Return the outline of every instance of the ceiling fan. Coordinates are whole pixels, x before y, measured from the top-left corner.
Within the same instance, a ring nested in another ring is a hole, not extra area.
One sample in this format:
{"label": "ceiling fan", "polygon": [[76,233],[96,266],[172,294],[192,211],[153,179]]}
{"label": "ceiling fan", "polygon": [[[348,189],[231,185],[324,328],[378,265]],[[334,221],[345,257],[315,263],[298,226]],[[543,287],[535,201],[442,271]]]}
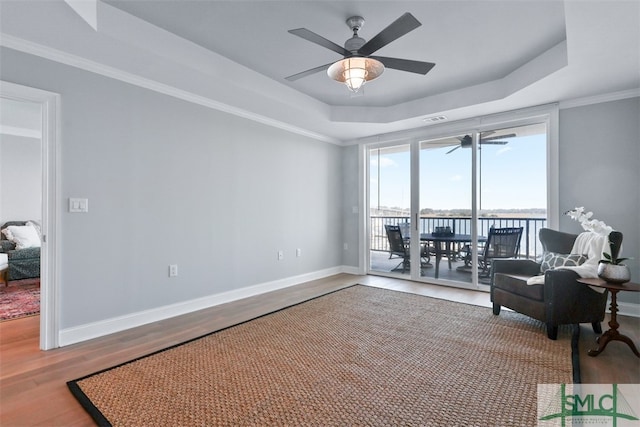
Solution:
{"label": "ceiling fan", "polygon": [[[479,144],[496,145],[505,145],[509,141],[499,140],[505,138],[511,138],[517,136],[514,133],[510,134],[496,136],[490,137],[486,137],[483,135],[489,135],[496,132],[493,131],[481,134]],[[453,149],[449,150],[446,154],[448,154],[460,148],[466,148],[471,147],[472,143],[472,138],[470,135],[466,135],[463,137],[456,137],[460,140],[460,144],[455,146]]]}
{"label": "ceiling fan", "polygon": [[346,22],[349,27],[353,32],[353,37],[347,40],[343,47],[305,28],[292,29],[287,32],[333,51],[343,56],[343,60],[323,65],[286,77],[287,81],[294,81],[326,69],[329,76],[334,80],[345,83],[355,93],[365,82],[377,78],[386,68],[426,75],[434,67],[435,63],[377,56],[372,56],[373,53],[390,43],[422,25],[412,14],[407,12],[368,41],[358,36],[358,32],[364,24],[364,18],[357,16],[350,17]]}

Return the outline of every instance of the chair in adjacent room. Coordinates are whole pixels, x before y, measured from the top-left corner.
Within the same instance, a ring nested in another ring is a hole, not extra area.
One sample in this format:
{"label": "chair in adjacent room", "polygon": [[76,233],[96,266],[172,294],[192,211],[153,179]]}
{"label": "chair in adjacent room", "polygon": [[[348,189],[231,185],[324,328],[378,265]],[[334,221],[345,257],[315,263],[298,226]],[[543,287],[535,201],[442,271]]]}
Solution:
{"label": "chair in adjacent room", "polygon": [[[491,272],[491,292],[490,297],[493,304],[493,313],[499,316],[501,305],[546,323],[547,335],[550,339],[556,339],[559,325],[568,324],[591,323],[595,333],[602,333],[601,323],[604,318],[608,292],[599,292],[576,280],[581,276],[575,271],[554,266],[579,266],[588,259],[585,255],[571,253],[578,235],[570,234],[544,228],[538,233],[546,258],[550,255],[556,259],[545,265],[529,259],[495,260]],[[614,231],[608,237],[612,250],[619,251],[622,241],[622,233]],[[541,276],[542,268],[549,268],[544,271],[544,277],[539,277],[543,284],[528,284],[527,281],[534,276]],[[594,259],[600,259],[601,254],[593,254]]]}

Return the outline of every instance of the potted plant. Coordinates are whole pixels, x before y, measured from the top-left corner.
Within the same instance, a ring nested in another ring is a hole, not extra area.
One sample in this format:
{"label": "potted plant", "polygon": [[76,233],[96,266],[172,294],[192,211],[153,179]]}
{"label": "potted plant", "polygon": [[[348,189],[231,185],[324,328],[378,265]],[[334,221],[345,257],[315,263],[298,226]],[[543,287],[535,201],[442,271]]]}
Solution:
{"label": "potted plant", "polygon": [[618,258],[618,254],[613,245],[610,241],[611,254],[604,252],[603,255],[605,259],[599,261],[597,273],[599,277],[609,282],[622,283],[630,281],[630,270],[627,265],[621,263],[630,258]]}

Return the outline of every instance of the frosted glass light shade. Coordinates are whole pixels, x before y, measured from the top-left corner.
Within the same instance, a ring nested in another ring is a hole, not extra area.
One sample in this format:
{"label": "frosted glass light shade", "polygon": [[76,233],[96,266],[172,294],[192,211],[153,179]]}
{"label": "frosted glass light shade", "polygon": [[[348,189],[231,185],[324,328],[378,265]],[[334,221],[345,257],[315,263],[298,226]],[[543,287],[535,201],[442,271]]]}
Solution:
{"label": "frosted glass light shade", "polygon": [[328,76],[334,80],[346,84],[351,91],[356,92],[368,81],[372,80],[380,76],[384,71],[384,65],[379,61],[371,58],[355,57],[351,57],[338,61],[330,66],[327,71]]}

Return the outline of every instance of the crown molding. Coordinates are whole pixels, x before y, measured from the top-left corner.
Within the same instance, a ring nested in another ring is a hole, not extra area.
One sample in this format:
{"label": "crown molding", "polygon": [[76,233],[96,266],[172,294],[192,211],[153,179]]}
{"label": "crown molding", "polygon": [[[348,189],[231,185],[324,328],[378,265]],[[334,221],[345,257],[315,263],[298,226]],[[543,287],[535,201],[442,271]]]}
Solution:
{"label": "crown molding", "polygon": [[187,91],[113,67],[109,66],[75,55],[4,33],[0,33],[0,46],[36,56],[120,81],[203,106],[250,120],[272,127],[320,141],[342,146],[342,141],[338,139],[302,128],[252,112],[248,110],[236,107]]}
{"label": "crown molding", "polygon": [[635,89],[633,89],[598,95],[570,100],[562,101],[558,104],[560,109],[565,109],[578,107],[614,101],[636,97],[640,97],[640,87]]}

